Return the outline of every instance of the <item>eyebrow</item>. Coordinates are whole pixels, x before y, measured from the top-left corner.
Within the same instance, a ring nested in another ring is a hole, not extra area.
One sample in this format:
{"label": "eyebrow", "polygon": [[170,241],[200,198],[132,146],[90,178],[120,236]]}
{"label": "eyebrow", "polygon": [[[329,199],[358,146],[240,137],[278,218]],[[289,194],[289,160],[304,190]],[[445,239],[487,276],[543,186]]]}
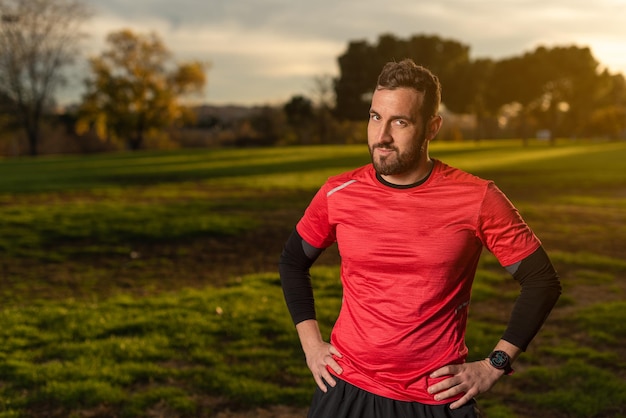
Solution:
{"label": "eyebrow", "polygon": [[[391,115],[390,119],[393,120],[399,120],[397,119],[407,120],[413,123],[416,123],[416,118],[411,117],[407,115],[399,114],[397,115]],[[369,112],[370,116],[372,114],[380,115],[381,114],[372,108],[370,108]]]}

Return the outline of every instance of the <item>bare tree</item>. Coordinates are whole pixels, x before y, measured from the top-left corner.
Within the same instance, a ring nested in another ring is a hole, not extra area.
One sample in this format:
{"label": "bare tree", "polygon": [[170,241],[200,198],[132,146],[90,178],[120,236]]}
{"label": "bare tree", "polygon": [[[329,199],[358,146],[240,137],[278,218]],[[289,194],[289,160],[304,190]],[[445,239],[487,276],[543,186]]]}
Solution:
{"label": "bare tree", "polygon": [[321,143],[327,143],[332,141],[335,120],[333,116],[333,112],[336,103],[335,96],[335,79],[329,74],[322,74],[324,75],[315,76],[313,80],[313,85],[311,92],[316,109],[315,111],[317,122],[317,134]]}
{"label": "bare tree", "polygon": [[324,74],[313,77],[312,84],[311,92],[315,105],[320,108],[331,109],[335,107],[335,81],[332,75],[328,74]]}
{"label": "bare tree", "polygon": [[4,93],[14,108],[19,125],[25,130],[28,139],[30,155],[37,155],[42,119],[45,112],[53,103],[55,90],[66,82],[62,69],[71,64],[78,55],[79,40],[84,36],[80,31],[80,26],[91,14],[87,6],[80,0],[0,0],[0,92]]}

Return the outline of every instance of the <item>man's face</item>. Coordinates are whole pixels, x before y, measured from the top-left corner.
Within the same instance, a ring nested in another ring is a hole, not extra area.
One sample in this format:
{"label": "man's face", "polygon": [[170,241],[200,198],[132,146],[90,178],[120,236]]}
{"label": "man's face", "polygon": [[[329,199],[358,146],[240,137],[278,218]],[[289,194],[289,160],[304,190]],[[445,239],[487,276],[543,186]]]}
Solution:
{"label": "man's face", "polygon": [[427,147],[426,128],[420,113],[423,100],[423,93],[409,88],[398,88],[393,90],[385,89],[375,90],[372,99],[368,127],[368,144],[374,167],[379,174],[392,183],[399,184],[410,184],[419,180],[428,173],[427,160]]}

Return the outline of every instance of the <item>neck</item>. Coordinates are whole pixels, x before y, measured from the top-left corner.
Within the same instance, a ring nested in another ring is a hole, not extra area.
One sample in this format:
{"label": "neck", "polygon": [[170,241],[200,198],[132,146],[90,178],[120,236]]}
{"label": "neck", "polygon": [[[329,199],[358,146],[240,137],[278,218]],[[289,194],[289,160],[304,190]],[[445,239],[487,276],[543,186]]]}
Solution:
{"label": "neck", "polygon": [[431,172],[435,162],[428,157],[424,162],[419,164],[418,169],[404,174],[392,175],[380,175],[381,178],[386,182],[390,184],[402,186],[408,186],[416,184],[421,182],[427,178]]}

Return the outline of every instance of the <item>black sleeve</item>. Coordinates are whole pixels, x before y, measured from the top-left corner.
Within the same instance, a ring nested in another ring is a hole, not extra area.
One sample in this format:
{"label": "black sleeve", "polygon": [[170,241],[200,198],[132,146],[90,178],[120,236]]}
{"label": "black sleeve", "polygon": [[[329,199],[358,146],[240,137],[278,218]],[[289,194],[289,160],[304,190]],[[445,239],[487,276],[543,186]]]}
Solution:
{"label": "black sleeve", "polygon": [[316,319],[316,314],[314,304],[314,299],[309,270],[311,266],[323,250],[313,247],[301,238],[295,228],[286,243],[280,257],[279,266],[279,271],[283,292],[287,306],[292,318],[294,324],[310,319]]}
{"label": "black sleeve", "polygon": [[558,275],[544,249],[540,247],[532,254],[516,265],[507,267],[521,286],[521,293],[514,305],[508,325],[502,338],[525,351],[528,345],[538,332],[557,301],[561,293],[561,287]]}

